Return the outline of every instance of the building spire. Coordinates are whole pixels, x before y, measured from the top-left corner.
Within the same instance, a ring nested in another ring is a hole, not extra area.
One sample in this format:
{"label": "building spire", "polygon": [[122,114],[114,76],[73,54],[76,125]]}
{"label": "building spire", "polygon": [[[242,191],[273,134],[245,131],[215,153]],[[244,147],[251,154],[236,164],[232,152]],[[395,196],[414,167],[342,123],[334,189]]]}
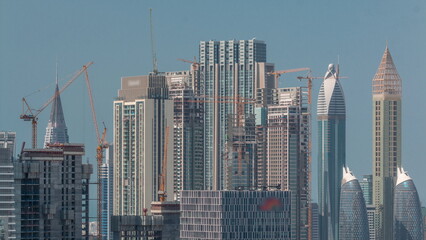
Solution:
{"label": "building spire", "polygon": [[56,60],[56,86],[58,89],[58,60]]}
{"label": "building spire", "polygon": [[56,64],[56,78],[55,97],[52,103],[52,107],[48,124],[46,128],[46,133],[45,137],[44,146],[46,149],[47,144],[56,143],[69,143],[69,138],[66,125],[63,111],[61,101],[59,89],[58,84],[58,64]]}
{"label": "building spire", "polygon": [[386,47],[379,66],[377,71],[373,79],[373,95],[377,94],[396,95],[401,95],[402,92],[401,81],[400,77],[397,71],[388,47],[387,42],[386,43]]}

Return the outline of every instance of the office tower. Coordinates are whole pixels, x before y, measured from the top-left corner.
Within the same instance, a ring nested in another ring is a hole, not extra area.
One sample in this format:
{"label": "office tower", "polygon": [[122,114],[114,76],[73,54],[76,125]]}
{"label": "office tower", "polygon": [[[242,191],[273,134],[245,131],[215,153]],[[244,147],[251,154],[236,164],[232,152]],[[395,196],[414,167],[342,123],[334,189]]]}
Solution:
{"label": "office tower", "polygon": [[52,103],[52,107],[49,120],[47,125],[44,143],[44,147],[47,148],[47,144],[60,143],[69,143],[69,139],[68,132],[66,125],[63,111],[61,101],[58,85],[58,79],[56,82],[56,86],[54,99]]}
{"label": "office tower", "polygon": [[[223,163],[226,155],[228,135],[228,116],[231,114],[237,114],[237,105],[255,98],[257,89],[262,88],[272,88],[277,87],[273,76],[266,75],[268,70],[273,69],[273,65],[266,62],[266,44],[262,41],[253,39],[252,40],[208,41],[202,41],[199,46],[200,76],[198,85],[201,90],[200,94],[205,96],[207,100],[204,105],[204,115],[205,159],[206,189],[212,189],[217,190],[224,189],[225,183],[226,164]],[[244,114],[254,114],[254,104],[246,103],[243,107]]]}
{"label": "office tower", "polygon": [[375,240],[375,231],[374,222],[375,216],[375,206],[373,205],[367,205],[367,215],[368,219],[370,240]]}
{"label": "office tower", "polygon": [[387,45],[377,71],[372,81],[373,101],[373,184],[373,204],[376,208],[375,221],[375,231],[377,240],[392,240],[393,236],[393,187],[394,189],[397,173],[397,169],[401,164],[401,108],[402,110],[401,96],[402,92],[401,81],[388,48]]}
{"label": "office tower", "polygon": [[100,224],[98,225],[101,229],[102,240],[112,240],[111,225],[111,219],[113,208],[113,149],[113,145],[109,145],[105,150],[106,154],[105,153],[105,158],[103,163],[101,167],[100,175],[101,173],[100,179],[102,186],[102,219]]}
{"label": "office tower", "polygon": [[397,176],[396,185],[394,191],[394,240],[423,240],[424,229],[421,208],[421,204],[419,198],[418,193],[413,181],[404,170],[401,166],[397,170]]}
{"label": "office tower", "polygon": [[226,190],[216,191],[182,191],[181,196],[181,218],[180,239],[184,240],[189,239],[254,239],[258,240],[263,239],[290,239],[290,227],[291,223],[290,212],[290,192],[284,191],[230,191]]}
{"label": "office tower", "polygon": [[193,83],[193,71],[181,71],[177,72],[166,72],[166,78],[169,88],[169,95],[174,104],[173,108],[174,118],[173,130],[174,136],[173,157],[174,163],[173,167],[174,177],[174,193],[179,200],[181,190],[200,190],[204,189],[204,141],[203,102],[200,97],[196,96],[192,87]]}
{"label": "office tower", "polygon": [[367,205],[371,205],[372,203],[372,190],[373,192],[372,185],[372,175],[363,175],[363,177],[361,181],[359,181],[359,183],[363,192],[364,198],[366,202]]}
{"label": "office tower", "polygon": [[343,177],[341,182],[340,213],[339,224],[339,240],[367,240],[370,238],[369,233],[369,229],[367,211],[366,206],[361,187],[358,181],[352,173],[347,167],[343,167]]}
{"label": "office tower", "polygon": [[319,146],[318,159],[318,175],[319,179],[318,184],[320,224],[320,240],[337,240],[339,235],[339,215],[340,193],[342,174],[342,169],[345,164],[346,118],[345,100],[342,87],[339,81],[339,68],[333,64],[330,64],[326,73],[319,92],[317,109],[318,125],[318,142]]}
{"label": "office tower", "polygon": [[312,221],[311,219],[312,236],[312,240],[319,240],[319,217],[318,204],[316,203],[311,203],[311,209],[312,213],[311,215]]}
{"label": "office tower", "polygon": [[160,186],[160,181],[163,167],[165,170],[165,190],[167,194],[167,199],[173,199],[173,100],[168,100],[168,89],[165,77],[162,73],[145,76],[123,77],[121,81],[121,88],[118,92],[118,98],[114,102],[113,124],[114,128],[114,184],[113,215],[143,215],[146,208],[150,213],[151,202],[159,200],[158,193]]}
{"label": "office tower", "polygon": [[85,152],[84,145],[64,143],[65,144],[52,144],[43,149],[24,149],[20,157],[15,164],[15,186],[20,194],[16,198],[16,207],[20,212],[19,230],[21,239],[84,239],[88,239],[88,236],[83,236],[82,232],[88,233],[89,215],[89,182],[91,173],[93,172],[92,165],[82,163],[82,158]]}
{"label": "office tower", "polygon": [[280,186],[281,189],[292,193],[291,200],[291,217],[292,221],[291,230],[291,239],[307,239],[308,232],[309,192],[309,156],[310,152],[309,145],[310,119],[307,102],[307,93],[300,87],[293,88],[280,88],[275,90],[273,94],[274,99],[274,104],[268,106],[267,121],[267,186]]}
{"label": "office tower", "polygon": [[15,147],[15,143],[16,133],[14,132],[0,131],[0,190],[1,194],[0,209],[0,239],[16,239],[16,216],[17,212],[15,206],[15,193],[14,180],[13,159]]}

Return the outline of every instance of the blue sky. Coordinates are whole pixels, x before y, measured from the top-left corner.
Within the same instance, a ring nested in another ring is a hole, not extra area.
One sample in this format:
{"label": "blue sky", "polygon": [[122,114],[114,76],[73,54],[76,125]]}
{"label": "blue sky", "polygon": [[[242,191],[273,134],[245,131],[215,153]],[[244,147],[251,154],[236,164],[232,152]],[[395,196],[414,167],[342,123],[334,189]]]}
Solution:
{"label": "blue sky", "polygon": [[[264,40],[267,44],[268,61],[274,63],[278,70],[306,67],[311,67],[315,76],[323,76],[329,63],[336,62],[339,55],[341,74],[350,77],[342,80],[347,106],[347,164],[358,178],[372,172],[372,130],[371,81],[377,69],[387,41],[403,83],[403,165],[415,181],[422,201],[426,202],[426,158],[424,153],[426,148],[426,108],[421,107],[426,99],[425,89],[426,47],[426,2],[421,0],[405,1],[286,1],[278,0],[258,1],[246,0],[188,1],[141,1],[131,0],[119,3],[111,1],[66,1],[62,0],[30,1],[1,0],[0,8],[0,130],[17,131],[19,146],[23,140],[30,144],[30,124],[18,119],[22,109],[21,98],[37,90],[42,90],[28,97],[29,104],[37,109],[53,94],[54,88],[56,58],[59,63],[60,84],[64,84],[76,70],[89,61],[96,62],[89,70],[99,122],[104,121],[108,128],[112,129],[112,102],[120,86],[120,77],[146,74],[152,69],[149,30],[149,7],[153,9],[159,71],[187,70],[190,66],[175,59],[180,58],[191,59],[198,54],[198,42],[204,40],[257,39]],[[84,80],[82,76],[62,94],[62,101],[71,141],[86,143],[87,156],[94,163],[96,142]],[[316,200],[316,171],[317,159],[316,118],[313,114],[313,196]],[[48,108],[39,116],[39,147],[42,143],[50,108]],[[280,86],[295,86],[300,84],[295,78],[299,74],[289,74],[281,77]],[[314,97],[316,103],[320,80],[314,83]],[[108,132],[108,140],[112,140],[112,131]]]}

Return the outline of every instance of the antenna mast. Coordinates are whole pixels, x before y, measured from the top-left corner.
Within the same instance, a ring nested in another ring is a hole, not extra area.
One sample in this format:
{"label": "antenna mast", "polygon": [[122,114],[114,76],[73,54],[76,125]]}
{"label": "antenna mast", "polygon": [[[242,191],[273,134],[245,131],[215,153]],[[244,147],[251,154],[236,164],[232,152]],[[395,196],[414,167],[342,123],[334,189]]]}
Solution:
{"label": "antenna mast", "polygon": [[150,8],[150,29],[151,45],[152,55],[153,73],[156,75],[158,73],[157,60],[155,46],[154,36],[153,31],[152,12],[152,8]]}

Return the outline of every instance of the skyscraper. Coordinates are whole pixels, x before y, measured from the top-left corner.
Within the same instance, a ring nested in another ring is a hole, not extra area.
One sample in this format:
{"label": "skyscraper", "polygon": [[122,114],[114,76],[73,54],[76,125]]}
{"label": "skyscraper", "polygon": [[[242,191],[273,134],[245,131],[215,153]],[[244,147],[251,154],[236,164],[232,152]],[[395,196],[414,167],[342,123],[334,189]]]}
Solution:
{"label": "skyscraper", "polygon": [[1,191],[0,200],[0,239],[16,239],[16,217],[17,213],[15,205],[15,198],[14,175],[13,164],[16,133],[14,132],[0,131],[0,193]]}
{"label": "skyscraper", "polygon": [[[205,159],[206,189],[210,189],[219,190],[224,188],[227,168],[224,162],[226,155],[228,136],[228,115],[237,113],[237,103],[239,101],[236,97],[247,99],[255,99],[257,88],[272,88],[276,86],[273,76],[268,76],[266,70],[271,68],[272,64],[266,63],[266,44],[262,41],[254,39],[250,40],[210,41],[202,41],[199,46],[200,62],[200,74],[199,83],[195,84],[200,89],[200,94],[210,98],[204,105],[204,117]],[[254,104],[245,104],[243,114],[254,114]]]}
{"label": "skyscraper", "polygon": [[47,148],[47,144],[58,143],[69,143],[69,139],[68,132],[66,125],[63,111],[61,101],[58,85],[58,79],[56,82],[55,97],[52,103],[52,107],[49,120],[47,125],[44,143],[44,147]]}
{"label": "skyscraper", "polygon": [[363,192],[365,201],[366,201],[367,206],[372,204],[372,175],[363,175],[363,177],[361,181],[359,181],[359,183]]}
{"label": "skyscraper", "polygon": [[195,95],[193,88],[194,71],[179,71],[177,72],[166,72],[166,77],[169,88],[169,95],[174,104],[173,106],[174,122],[173,127],[174,137],[173,158],[174,162],[173,166],[174,178],[174,193],[179,200],[181,190],[203,190],[205,185],[204,182],[204,142],[203,101],[200,101],[200,97]]}
{"label": "skyscraper", "polygon": [[360,185],[358,181],[352,173],[348,168],[344,167],[343,169],[343,173],[340,202],[339,235],[339,240],[369,240],[369,229],[366,205]]}
{"label": "skyscraper", "polygon": [[300,87],[292,88],[279,88],[274,90],[272,95],[275,103],[267,107],[267,172],[267,186],[279,186],[283,190],[291,192],[291,239],[308,239],[308,216],[310,195],[309,191],[310,187],[309,178],[309,154],[310,114],[308,110],[307,99],[307,93]]}
{"label": "skyscraper", "polygon": [[101,167],[100,175],[100,180],[102,184],[102,219],[100,225],[98,222],[98,227],[101,227],[100,231],[102,236],[102,240],[112,240],[111,225],[111,219],[113,208],[113,149],[113,145],[109,145],[105,150],[106,153],[104,161]]}
{"label": "skyscraper", "polygon": [[318,162],[319,190],[318,188],[319,198],[320,230],[320,240],[337,240],[338,238],[340,191],[342,175],[342,169],[345,164],[346,118],[345,100],[342,88],[339,79],[339,68],[330,63],[319,92],[317,109],[318,119],[318,139],[319,149]]}
{"label": "skyscraper", "polygon": [[145,208],[150,212],[152,201],[159,201],[158,192],[160,185],[160,175],[162,174],[163,162],[167,163],[165,181],[167,199],[173,199],[173,100],[168,100],[168,89],[165,76],[161,73],[145,76],[122,77],[121,88],[118,92],[118,97],[114,102],[113,124],[114,128],[114,184],[113,215],[133,215],[142,216]]}
{"label": "skyscraper", "polygon": [[424,236],[423,235],[423,222],[421,208],[421,204],[419,198],[418,193],[413,181],[403,169],[404,168],[397,168],[397,178],[396,185],[394,191],[394,240],[423,240]]}
{"label": "skyscraper", "polygon": [[395,184],[397,173],[397,169],[401,164],[401,111],[402,107],[401,100],[402,89],[400,76],[398,74],[387,45],[381,61],[381,62],[372,82],[373,99],[373,183],[373,203],[376,209],[375,220],[375,232],[377,240],[393,240],[393,191]]}

